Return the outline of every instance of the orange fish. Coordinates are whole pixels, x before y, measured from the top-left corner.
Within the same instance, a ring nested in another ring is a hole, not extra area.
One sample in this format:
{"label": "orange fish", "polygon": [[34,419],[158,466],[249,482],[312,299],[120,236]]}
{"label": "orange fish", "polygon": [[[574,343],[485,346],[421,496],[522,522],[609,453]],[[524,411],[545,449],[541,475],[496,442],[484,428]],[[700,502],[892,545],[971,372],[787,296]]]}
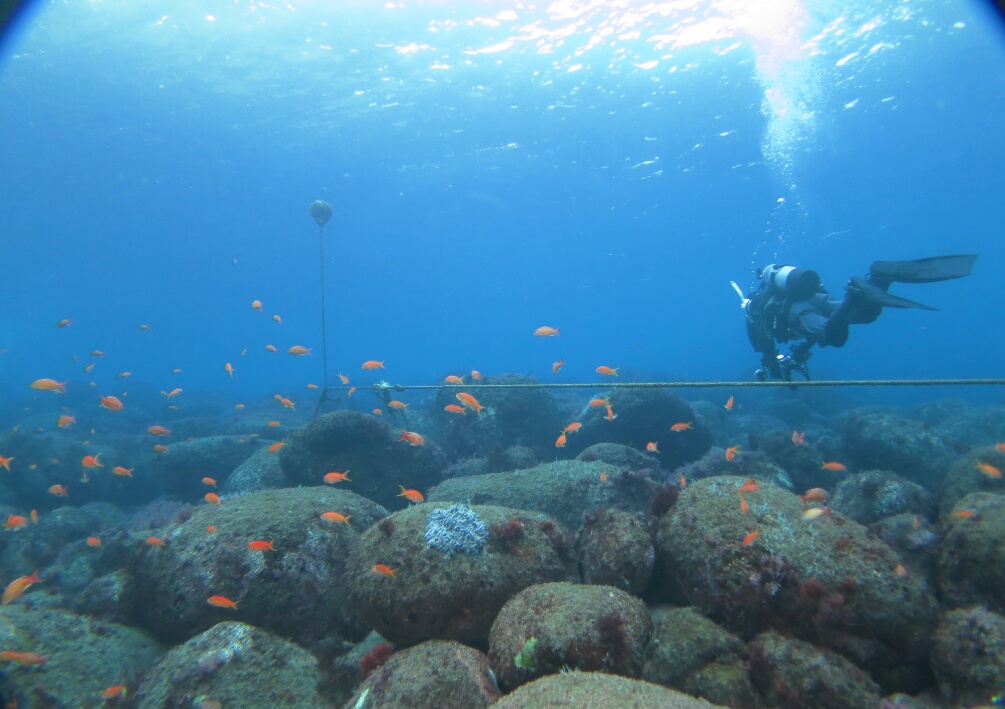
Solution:
{"label": "orange fish", "polygon": [[559,372],[565,364],[564,359],[560,359],[552,364],[552,373],[555,374],[559,373]]}
{"label": "orange fish", "polygon": [[799,496],[803,503],[807,504],[815,502],[825,503],[829,497],[829,493],[825,490],[821,488],[814,488],[807,490],[805,494]]}
{"label": "orange fish", "polygon": [[306,386],[306,388],[314,390],[314,389],[318,389],[318,385],[312,383],[308,383]]}
{"label": "orange fish", "polygon": [[149,325],[145,324],[141,324],[137,327],[142,331],[147,331],[151,329]]}
{"label": "orange fish", "polygon": [[243,410],[245,407],[246,406],[242,403],[237,403],[239,404],[235,404],[235,409],[239,410]]}
{"label": "orange fish", "polygon": [[159,436],[163,436],[170,435],[171,431],[162,426],[156,425],[148,427],[147,432],[152,435]]}
{"label": "orange fish", "polygon": [[343,473],[333,471],[328,473],[323,477],[323,481],[329,484],[333,484],[344,481],[352,482],[348,475],[350,471],[348,469]]}
{"label": "orange fish", "polygon": [[897,576],[904,577],[908,575],[908,572],[906,568],[902,563],[898,563],[894,568],[894,572]]}
{"label": "orange fish", "polygon": [[218,528],[214,525],[207,525],[206,530],[207,534],[212,534],[216,532]]}
{"label": "orange fish", "polygon": [[607,405],[606,410],[606,414],[605,418],[610,421],[613,421],[617,416],[613,411],[612,407],[609,405]]}
{"label": "orange fish", "polygon": [[264,551],[268,550],[272,551],[276,551],[273,541],[256,540],[249,543],[247,548],[252,551]]}
{"label": "orange fish", "polygon": [[374,408],[372,411],[373,414],[379,416],[383,414],[383,413],[382,409],[378,408]]}
{"label": "orange fish", "polygon": [[281,425],[279,421],[269,421],[266,425],[269,427],[278,427]]}
{"label": "orange fish", "polygon": [[973,510],[965,509],[952,512],[951,517],[955,519],[970,519],[974,517],[975,513]]}
{"label": "orange fish", "polygon": [[216,482],[214,478],[210,477],[203,477],[200,481],[204,484],[216,488]]}
{"label": "orange fish", "polygon": [[120,399],[114,396],[102,396],[100,402],[99,406],[105,408],[110,411],[121,411],[123,408],[123,404]]}
{"label": "orange fish", "polygon": [[0,655],[2,659],[15,662],[24,666],[39,665],[43,665],[47,662],[47,658],[34,652],[3,651]]}
{"label": "orange fish", "polygon": [[42,391],[56,391],[60,393],[66,393],[66,382],[61,383],[51,379],[38,379],[30,384],[30,388]]}
{"label": "orange fish", "polygon": [[481,412],[485,407],[479,404],[479,403],[475,397],[467,393],[462,392],[456,394],[455,398],[459,400],[464,406],[475,410],[479,416]]}
{"label": "orange fish", "polygon": [[61,484],[54,484],[47,489],[49,493],[55,496],[68,497],[68,491],[66,486]]}
{"label": "orange fish", "polygon": [[165,397],[169,399],[180,394],[183,390],[180,388],[176,388],[168,392],[161,392]]}
{"label": "orange fish", "polygon": [[153,536],[150,536],[145,540],[148,545],[153,546],[162,547],[166,546],[166,539]]}
{"label": "orange fish", "polygon": [[401,436],[398,440],[403,440],[408,442],[410,446],[416,447],[425,445],[425,441],[424,437],[417,433],[403,430]]}
{"label": "orange fish", "polygon": [[351,397],[355,392],[356,391],[356,387],[350,387],[350,388],[347,393],[347,397]]}
{"label": "orange fish", "polygon": [[749,510],[748,504],[747,503],[745,499],[741,496],[740,495],[741,507],[741,513],[743,514],[747,514]]}
{"label": "orange fish", "polygon": [[280,402],[283,406],[292,410],[295,410],[295,405],[290,399],[286,398],[280,398]]}
{"label": "orange fish", "polygon": [[90,354],[95,357],[105,357],[106,355],[103,351],[97,350],[93,350]]}
{"label": "orange fish", "polygon": [[222,608],[227,608],[236,610],[238,607],[238,603],[222,595],[215,595],[208,598],[207,602],[211,605]]}
{"label": "orange fish", "polygon": [[39,516],[37,510],[33,509],[30,514],[30,518],[33,523],[37,523],[39,518]]}
{"label": "orange fish", "polygon": [[76,423],[75,417],[67,415],[61,415],[58,419],[57,426],[64,429]]}
{"label": "orange fish", "polygon": [[283,322],[282,321],[281,317],[277,314],[272,316],[272,318],[277,324],[281,324]]}
{"label": "orange fish", "polygon": [[101,453],[94,456],[87,455],[82,458],[81,462],[81,466],[85,468],[89,468],[104,467],[99,461]]}
{"label": "orange fish", "polygon": [[1002,479],[1002,474],[999,468],[987,463],[979,461],[977,465],[978,470],[989,478],[996,479]]}
{"label": "orange fish", "polygon": [[57,324],[58,329],[59,328],[63,328],[73,323],[71,319],[61,319]]}
{"label": "orange fish", "polygon": [[796,447],[803,446],[807,445],[805,441],[805,433],[800,433],[796,431],[793,431],[791,437],[792,442]]}
{"label": "orange fish", "polygon": [[262,303],[261,301],[256,299],[252,301],[251,306],[253,310],[260,311],[262,308]]}
{"label": "orange fish", "polygon": [[394,577],[397,571],[383,564],[377,564],[370,570],[374,573],[381,575],[387,576]]}
{"label": "orange fish", "polygon": [[811,521],[823,516],[832,516],[831,511],[829,507],[824,508],[822,507],[809,507],[802,512],[802,517],[804,520]]}
{"label": "orange fish", "polygon": [[269,453],[274,453],[276,452],[286,445],[284,440],[271,444],[267,449]]}
{"label": "orange fish", "polygon": [[610,405],[609,398],[595,398],[590,401],[589,404],[590,407],[602,407]]}
{"label": "orange fish", "polygon": [[115,379],[120,379],[127,378],[132,376],[132,372],[130,371],[123,371],[115,375]]}
{"label": "orange fish", "polygon": [[361,369],[368,370],[373,370],[381,368],[384,368],[384,361],[368,360],[361,365]]}
{"label": "orange fish", "polygon": [[602,375],[613,376],[618,376],[618,368],[612,368],[608,366],[603,365],[596,368],[596,372]]}
{"label": "orange fish", "polygon": [[674,424],[669,428],[673,432],[684,432],[682,431],[693,429],[693,422],[679,422]]}
{"label": "orange fish", "polygon": [[829,471],[838,472],[842,472],[846,471],[846,466],[839,462],[826,462],[821,465],[820,469]]}
{"label": "orange fish", "polygon": [[684,475],[680,473],[679,478],[679,487],[684,490],[687,486],[687,481]]}
{"label": "orange fish", "polygon": [[168,447],[160,444],[158,444],[153,447],[154,452],[160,454],[168,451],[169,449]]}
{"label": "orange fish", "polygon": [[340,372],[338,376],[343,385],[347,385],[351,383],[350,382],[349,378]]}
{"label": "orange fish", "polygon": [[302,346],[297,345],[289,348],[288,353],[292,355],[311,355],[311,350],[307,348]]}
{"label": "orange fish", "polygon": [[340,513],[332,511],[321,513],[321,518],[328,522],[349,524],[349,520],[351,519],[351,515],[344,515]]}
{"label": "orange fish", "polygon": [[1005,452],[1005,443],[996,443],[996,448],[1000,451]]}
{"label": "orange fish", "polygon": [[737,490],[740,492],[754,492],[760,490],[760,487],[754,479],[746,479],[743,485]]}
{"label": "orange fish", "polygon": [[91,363],[87,365],[86,365],[83,370],[85,373],[89,373],[95,368],[96,364],[95,363]]}
{"label": "orange fish", "polygon": [[225,363],[224,368],[225,370],[232,379],[233,376],[233,372],[235,371],[231,364],[228,362],[229,363]]}
{"label": "orange fish", "polygon": [[920,527],[920,523],[919,519],[917,515],[914,515],[912,523],[912,528],[916,530],[921,528]]}
{"label": "orange fish", "polygon": [[599,478],[602,483],[607,481],[608,477],[606,473],[599,473]]}
{"label": "orange fish", "polygon": [[453,384],[463,384],[463,377],[458,376],[454,375],[450,375],[444,378],[444,383]]}
{"label": "orange fish", "polygon": [[555,443],[555,446],[561,448],[565,446],[567,442],[566,434],[563,431],[558,437]]}
{"label": "orange fish", "polygon": [[399,486],[403,492],[396,496],[404,497],[411,502],[416,503],[420,503],[424,501],[424,496],[418,490],[412,489],[407,489],[400,485]]}
{"label": "orange fish", "polygon": [[727,461],[732,462],[737,455],[740,454],[740,445],[727,448],[725,454]]}
{"label": "orange fish", "polygon": [[274,353],[278,351],[276,347],[275,346],[271,344],[267,344],[265,347],[266,351],[268,351]]}
{"label": "orange fish", "polygon": [[21,515],[10,514],[4,527],[9,530],[16,529],[27,524],[28,519]]}
{"label": "orange fish", "polygon": [[86,540],[86,544],[90,547],[101,547],[101,541],[99,537],[90,536]]}
{"label": "orange fish", "polygon": [[742,542],[742,546],[748,546],[754,542],[759,536],[759,532],[755,531],[755,532],[750,533],[743,538]]}
{"label": "orange fish", "polygon": [[477,370],[472,370],[470,375],[472,379],[477,381],[483,379],[483,375]]}
{"label": "orange fish", "polygon": [[444,406],[444,410],[451,413],[466,415],[466,410],[464,407],[453,404],[449,404]]}
{"label": "orange fish", "polygon": [[101,699],[109,699],[121,697],[124,698],[127,696],[127,690],[126,686],[121,684],[109,687],[104,690],[101,695]]}
{"label": "orange fish", "polygon": [[6,457],[0,456],[0,467],[5,468],[9,473],[11,470],[10,463],[16,458],[12,457]]}
{"label": "orange fish", "polygon": [[0,605],[7,605],[18,598],[31,586],[42,581],[37,571],[30,575],[19,577],[13,581],[6,587],[0,600]]}
{"label": "orange fish", "polygon": [[222,506],[220,498],[216,493],[211,492],[204,494],[204,500],[210,504],[214,504],[218,506]]}
{"label": "orange fish", "polygon": [[576,432],[584,425],[580,422],[572,422],[566,426],[562,431],[567,434],[571,434]]}
{"label": "orange fish", "polygon": [[397,400],[393,400],[388,402],[387,406],[394,409],[403,410],[409,405]]}
{"label": "orange fish", "polygon": [[730,396],[727,401],[724,407],[727,411],[732,411],[734,403],[734,397]]}
{"label": "orange fish", "polygon": [[537,337],[551,337],[559,335],[559,329],[545,326],[543,326],[536,329],[533,334]]}

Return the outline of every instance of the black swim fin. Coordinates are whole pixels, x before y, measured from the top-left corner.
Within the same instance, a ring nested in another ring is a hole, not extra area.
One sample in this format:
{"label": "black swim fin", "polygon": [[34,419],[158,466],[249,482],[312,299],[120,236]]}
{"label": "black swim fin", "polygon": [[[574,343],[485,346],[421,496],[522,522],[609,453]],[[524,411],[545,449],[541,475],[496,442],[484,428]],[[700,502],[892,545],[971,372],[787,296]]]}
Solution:
{"label": "black swim fin", "polygon": [[978,256],[965,254],[934,257],[905,261],[877,261],[870,265],[869,280],[878,287],[885,289],[891,282],[916,283],[936,282],[958,278],[970,275],[972,267]]}
{"label": "black swim fin", "polygon": [[891,294],[867,280],[856,277],[852,277],[847,288],[850,297],[861,298],[860,302],[896,308],[913,308],[929,310],[938,310],[933,307]]}

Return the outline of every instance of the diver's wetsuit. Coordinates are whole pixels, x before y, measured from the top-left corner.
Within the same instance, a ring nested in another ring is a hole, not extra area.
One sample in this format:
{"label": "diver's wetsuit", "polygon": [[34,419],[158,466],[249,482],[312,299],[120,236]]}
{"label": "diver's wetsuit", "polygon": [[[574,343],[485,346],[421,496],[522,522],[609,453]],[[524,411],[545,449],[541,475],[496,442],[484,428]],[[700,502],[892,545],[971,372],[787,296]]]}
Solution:
{"label": "diver's wetsuit", "polygon": [[[761,271],[759,288],[747,296],[745,307],[748,338],[756,352],[761,353],[762,369],[757,372],[758,379],[765,380],[769,374],[775,378],[789,380],[793,369],[800,371],[809,379],[806,363],[813,345],[840,347],[847,342],[850,324],[867,324],[876,320],[884,307],[935,309],[891,294],[886,291],[893,282],[920,283],[947,280],[969,275],[977,256],[973,255],[954,255],[907,261],[876,261],[864,279],[854,277],[847,283],[845,300],[836,300],[822,287],[816,272],[780,265],[770,265]],[[776,343],[796,341],[791,355],[780,355]]]}

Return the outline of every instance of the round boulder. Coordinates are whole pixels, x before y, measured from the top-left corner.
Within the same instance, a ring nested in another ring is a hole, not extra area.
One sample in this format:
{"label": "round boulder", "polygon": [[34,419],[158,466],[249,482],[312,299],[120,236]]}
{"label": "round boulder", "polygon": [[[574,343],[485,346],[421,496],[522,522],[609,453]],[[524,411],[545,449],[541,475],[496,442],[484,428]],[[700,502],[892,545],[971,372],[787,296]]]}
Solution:
{"label": "round boulder", "polygon": [[254,439],[238,436],[212,436],[167,444],[168,450],[156,456],[151,467],[151,475],[161,492],[178,497],[186,501],[199,500],[208,491],[201,481],[204,476],[212,477],[222,484],[232,472],[254,453],[259,446]]}
{"label": "round boulder", "polygon": [[955,452],[946,440],[921,422],[885,413],[867,413],[850,417],[844,430],[844,446],[850,459],[858,469],[875,469],[890,470],[932,491],[939,490],[956,456]]}
{"label": "round boulder", "polygon": [[948,529],[939,547],[938,570],[937,577],[944,604],[950,607],[966,606],[980,604],[995,612],[1005,612],[1005,597],[1001,591],[1005,586],[1005,560],[1002,555],[1005,548],[1005,496],[988,493],[973,493],[958,501],[946,518]]}
{"label": "round boulder", "polygon": [[957,609],[946,614],[933,637],[931,653],[931,665],[943,696],[950,699],[958,706],[973,706],[992,703],[991,698],[1005,687],[1005,618],[978,606],[965,609]]}
{"label": "round boulder", "polygon": [[928,516],[934,511],[934,498],[925,488],[898,475],[884,471],[867,471],[859,474],[850,475],[837,484],[831,499],[831,506],[861,524],[867,525],[894,515],[907,513]]}
{"label": "round boulder", "polygon": [[651,536],[642,515],[615,509],[602,509],[585,516],[577,542],[577,549],[583,583],[612,586],[641,597],[649,582],[656,559]]}
{"label": "round boulder", "polygon": [[621,676],[603,673],[570,671],[546,676],[524,685],[503,697],[494,705],[492,709],[539,709],[555,707],[596,707],[626,709],[724,709],[706,701],[654,684]]}
{"label": "round boulder", "polygon": [[973,451],[959,458],[951,468],[945,482],[945,487],[940,504],[940,513],[944,515],[949,514],[960,500],[971,493],[985,492],[1000,495],[1005,494],[1005,477],[1001,476],[1005,468],[1005,453],[994,446],[987,446]]}

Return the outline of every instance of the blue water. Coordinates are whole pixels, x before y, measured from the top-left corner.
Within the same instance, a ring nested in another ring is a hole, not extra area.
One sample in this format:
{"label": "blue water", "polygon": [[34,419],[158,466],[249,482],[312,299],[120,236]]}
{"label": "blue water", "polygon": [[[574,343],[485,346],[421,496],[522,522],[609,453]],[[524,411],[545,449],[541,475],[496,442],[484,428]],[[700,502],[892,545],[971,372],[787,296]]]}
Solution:
{"label": "blue water", "polygon": [[[44,376],[105,393],[183,388],[231,404],[280,391],[309,404],[308,383],[322,384],[319,235],[307,206],[319,198],[336,208],[324,234],[330,380],[341,370],[354,382],[436,383],[448,372],[519,372],[560,381],[595,381],[597,365],[619,366],[625,379],[748,380],[757,364],[730,279],[751,288],[755,268],[777,260],[816,269],[833,293],[873,261],[967,252],[981,255],[972,277],[946,283],[894,286],[892,292],[939,307],[939,311],[888,311],[874,325],[854,327],[847,347],[819,351],[811,362],[816,378],[1000,377],[1005,334],[998,315],[1005,299],[1002,176],[1005,159],[1005,38],[985,6],[966,2],[815,2],[666,4],[561,2],[512,9],[511,2],[207,3],[173,2],[34,3],[0,43],[0,349],[0,389],[12,410],[31,399],[28,382]],[[542,324],[560,328],[560,337],[541,340],[530,335]],[[90,374],[82,372],[94,348],[108,353]],[[361,372],[366,359],[385,360],[386,371]],[[284,353],[292,344],[314,349],[308,358]],[[549,369],[561,357],[568,363],[556,378]]]}

